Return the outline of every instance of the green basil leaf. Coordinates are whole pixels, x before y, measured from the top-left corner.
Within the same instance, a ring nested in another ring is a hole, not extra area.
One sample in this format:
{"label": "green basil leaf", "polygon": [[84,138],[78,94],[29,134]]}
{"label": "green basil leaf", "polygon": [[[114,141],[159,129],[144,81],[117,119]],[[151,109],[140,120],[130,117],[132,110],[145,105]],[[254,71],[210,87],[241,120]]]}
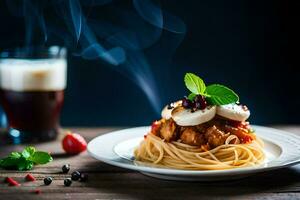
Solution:
{"label": "green basil leaf", "polygon": [[32,161],[28,160],[27,160],[24,158],[20,160],[19,161],[17,165],[17,169],[21,171],[26,170],[31,170],[33,167],[34,163]]}
{"label": "green basil leaf", "polygon": [[1,159],[0,160],[0,167],[3,168],[7,169],[9,168],[13,168],[15,169],[19,161],[22,157],[22,154],[18,152],[11,152],[8,157]]}
{"label": "green basil leaf", "polygon": [[8,157],[16,159],[20,158],[22,155],[21,153],[17,152],[11,152]]}
{"label": "green basil leaf", "polygon": [[53,160],[53,159],[50,155],[49,153],[40,151],[36,151],[33,156],[32,156],[28,159],[36,164],[45,164]]}
{"label": "green basil leaf", "polygon": [[30,158],[28,157],[33,156],[36,150],[34,147],[30,146],[28,147],[26,147],[22,152],[22,156],[26,158]]}
{"label": "green basil leaf", "polygon": [[206,87],[204,82],[201,78],[196,75],[192,73],[186,73],[184,79],[185,84],[188,89],[193,93],[196,94],[204,94]]}
{"label": "green basil leaf", "polygon": [[18,158],[7,157],[5,158],[4,158],[0,160],[0,167],[3,168],[7,169],[11,168],[15,169],[18,164],[19,160]]}
{"label": "green basil leaf", "polygon": [[53,160],[51,156],[46,152],[39,152],[41,151],[36,152],[36,149],[33,147],[27,147],[21,152],[11,152],[6,158],[0,159],[0,168],[9,169],[25,170],[29,170],[33,168],[34,164],[44,164],[49,162]]}
{"label": "green basil leaf", "polygon": [[237,94],[233,91],[227,87],[222,85],[217,84],[213,84],[206,87],[205,93],[209,95],[207,98],[210,104],[217,105],[224,105],[232,103],[235,103],[239,101],[239,98]]}

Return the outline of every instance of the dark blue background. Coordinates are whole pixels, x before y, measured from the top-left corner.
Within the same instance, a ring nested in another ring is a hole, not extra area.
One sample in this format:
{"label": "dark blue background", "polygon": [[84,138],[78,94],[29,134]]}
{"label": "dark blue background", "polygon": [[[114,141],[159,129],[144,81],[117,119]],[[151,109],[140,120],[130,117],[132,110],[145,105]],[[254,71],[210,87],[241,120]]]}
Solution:
{"label": "dark blue background", "polygon": [[[251,122],[258,124],[299,123],[300,119],[298,115],[300,103],[299,98],[299,32],[297,26],[299,26],[299,3],[284,0],[280,1],[270,0],[266,1],[252,0],[234,1],[226,0],[202,1],[187,0],[183,1],[161,0],[162,8],[181,18],[186,23],[187,31],[184,39],[171,59],[164,65],[154,65],[159,56],[150,60],[151,68],[155,77],[162,103],[166,105],[169,101],[181,98],[188,93],[183,83],[183,77],[186,72],[193,72],[199,75],[208,83],[220,83],[228,86],[236,91],[240,96],[240,100],[249,107],[252,113]],[[97,60],[86,60],[69,54],[68,61],[68,85],[62,117],[62,124],[66,126],[106,126],[115,125],[126,126],[151,124],[149,123],[160,116],[154,110],[140,88],[105,62]],[[24,39],[24,24],[22,19],[11,16],[3,1],[0,6],[0,45],[1,49],[10,48],[21,44]],[[127,1],[129,8],[132,2]]]}

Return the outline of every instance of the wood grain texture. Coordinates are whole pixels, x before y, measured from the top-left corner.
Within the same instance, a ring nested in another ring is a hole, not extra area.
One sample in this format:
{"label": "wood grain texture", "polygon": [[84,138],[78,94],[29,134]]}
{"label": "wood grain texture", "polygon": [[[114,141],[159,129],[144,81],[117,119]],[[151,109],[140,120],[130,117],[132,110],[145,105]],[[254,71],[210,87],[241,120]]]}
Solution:
{"label": "wood grain texture", "polygon": [[[38,149],[52,152],[54,159],[52,163],[40,166],[36,166],[33,170],[26,172],[0,170],[0,199],[68,199],[169,199],[271,199],[300,199],[300,165],[292,167],[259,174],[241,180],[206,183],[196,182],[180,182],[161,180],[148,177],[136,172],[107,165],[92,158],[86,152],[76,156],[66,156],[63,152],[60,142],[61,137],[56,141],[39,144],[34,144]],[[61,169],[62,165],[67,163],[71,164],[71,171],[78,170],[89,174],[89,181],[84,183],[82,182],[74,182],[70,188],[63,185],[63,179],[71,175],[61,173]],[[97,136],[120,128],[69,128],[72,130],[78,132],[84,136],[88,141]],[[4,145],[3,140],[0,147],[0,157],[4,156],[11,151],[19,150],[23,149],[24,145]],[[12,177],[21,182],[21,187],[12,187],[3,182],[5,177]],[[276,128],[289,131],[300,135],[300,126],[276,126]],[[24,179],[25,175],[30,172],[38,179],[34,182],[26,182]],[[53,181],[51,185],[47,186],[43,185],[43,179],[47,176],[53,177]],[[41,194],[34,194],[36,189],[41,190]]]}

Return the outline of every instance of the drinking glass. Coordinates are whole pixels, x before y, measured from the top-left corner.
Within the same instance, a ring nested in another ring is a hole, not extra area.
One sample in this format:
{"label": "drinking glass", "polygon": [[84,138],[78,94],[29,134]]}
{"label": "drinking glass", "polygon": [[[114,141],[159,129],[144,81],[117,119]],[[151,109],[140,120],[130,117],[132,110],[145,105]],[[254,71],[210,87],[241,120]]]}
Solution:
{"label": "drinking glass", "polygon": [[8,132],[14,143],[54,140],[57,136],[59,131],[59,119],[64,99],[64,91],[66,87],[67,64],[66,57],[66,49],[61,47],[54,46],[50,47],[40,47],[22,48],[0,52],[0,102],[6,114],[8,122]]}

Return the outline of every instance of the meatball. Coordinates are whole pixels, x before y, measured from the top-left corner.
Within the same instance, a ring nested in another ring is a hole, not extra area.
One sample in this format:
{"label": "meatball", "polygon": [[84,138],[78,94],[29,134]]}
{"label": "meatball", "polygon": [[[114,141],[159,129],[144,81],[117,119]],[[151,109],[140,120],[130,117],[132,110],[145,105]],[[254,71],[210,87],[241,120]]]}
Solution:
{"label": "meatball", "polygon": [[182,142],[183,143],[195,146],[199,146],[203,144],[206,144],[206,140],[203,134],[200,133],[195,131],[193,128],[185,128],[181,134],[180,138]]}
{"label": "meatball", "polygon": [[160,135],[161,138],[164,139],[165,139],[165,141],[169,142],[175,139],[176,137],[176,125],[174,121],[172,120],[166,120],[165,122],[161,124]]}
{"label": "meatball", "polygon": [[213,127],[208,128],[205,134],[205,138],[206,138],[210,147],[216,147],[225,144],[225,142],[227,138],[230,134],[226,134],[222,131],[217,128],[216,126],[211,126]]}

